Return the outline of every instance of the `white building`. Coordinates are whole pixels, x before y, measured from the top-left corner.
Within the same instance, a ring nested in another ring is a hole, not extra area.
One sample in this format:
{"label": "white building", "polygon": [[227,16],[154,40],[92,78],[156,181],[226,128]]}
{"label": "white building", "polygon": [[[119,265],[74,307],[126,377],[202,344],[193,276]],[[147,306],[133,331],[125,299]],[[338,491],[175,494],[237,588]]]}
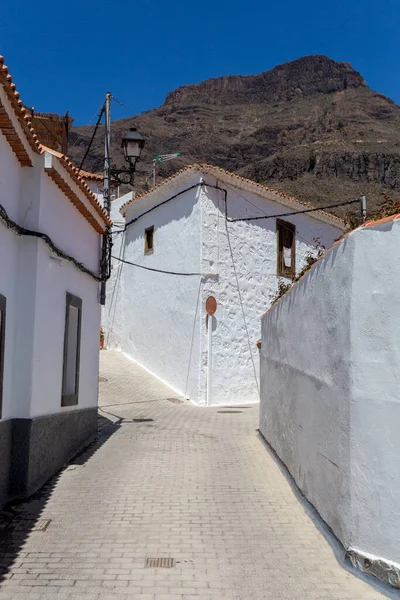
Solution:
{"label": "white building", "polygon": [[84,445],[93,439],[96,431],[100,316],[99,293],[99,273],[102,234],[111,222],[97,200],[67,158],[40,145],[31,127],[15,87],[1,57],[0,62],[0,431],[0,504],[8,499],[32,493]]}
{"label": "white building", "polygon": [[[114,261],[113,277],[108,288],[108,300],[103,320],[107,346],[120,349],[183,395],[202,405],[258,402],[259,398],[259,356],[256,344],[260,336],[260,317],[276,292],[279,277],[292,276],[304,267],[307,253],[314,251],[314,237],[328,248],[343,232],[343,222],[332,215],[319,211],[306,214],[245,221],[246,218],[291,213],[309,208],[292,198],[218,168],[205,165],[193,165],[181,171],[148,192],[128,200],[121,209],[126,222],[126,230],[114,237],[114,255],[127,262]],[[208,296],[214,296],[219,307],[212,319],[212,348],[210,361],[208,346],[208,322],[205,307]]]}
{"label": "white building", "polygon": [[357,566],[396,587],[400,587],[400,404],[399,381],[400,347],[400,215],[360,227],[340,241],[284,296],[262,318],[260,431],[285,464],[298,485],[339,539]]}

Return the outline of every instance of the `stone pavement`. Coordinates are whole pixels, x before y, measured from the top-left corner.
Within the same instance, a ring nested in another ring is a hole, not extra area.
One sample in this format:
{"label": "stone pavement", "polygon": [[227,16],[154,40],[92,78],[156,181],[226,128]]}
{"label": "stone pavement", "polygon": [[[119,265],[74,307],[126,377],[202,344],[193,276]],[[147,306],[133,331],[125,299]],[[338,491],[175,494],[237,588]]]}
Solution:
{"label": "stone pavement", "polygon": [[[28,502],[13,507],[21,526],[14,534],[0,532],[1,568],[0,600],[197,600],[297,599],[373,600],[400,596],[370,579],[360,576],[342,561],[342,551],[300,499],[257,433],[258,407],[201,409],[191,405],[119,353],[104,351],[101,356],[101,376],[107,380],[100,383],[100,440],[76,459]],[[146,558],[174,558],[173,568],[145,568]],[[52,520],[45,531],[35,531],[48,519]]]}

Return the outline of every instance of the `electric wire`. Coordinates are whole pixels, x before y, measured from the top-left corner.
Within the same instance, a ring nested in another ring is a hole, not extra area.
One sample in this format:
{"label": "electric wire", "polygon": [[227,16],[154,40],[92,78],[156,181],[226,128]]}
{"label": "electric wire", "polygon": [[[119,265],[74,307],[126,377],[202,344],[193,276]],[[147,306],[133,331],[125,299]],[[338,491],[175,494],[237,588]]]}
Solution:
{"label": "electric wire", "polygon": [[[86,126],[87,127],[91,126],[91,124],[94,119],[98,113],[101,109],[103,105],[103,102],[98,108]],[[77,137],[74,143],[69,149],[70,150],[75,147],[79,140],[84,139],[82,135],[77,135]]]}
{"label": "electric wire", "polygon": [[204,274],[195,272],[189,273],[171,271],[153,268],[131,262],[113,255],[112,254],[111,258],[120,262],[146,270],[161,273],[174,275],[181,276],[204,276]]}
{"label": "electric wire", "polygon": [[[234,188],[226,184],[227,187],[238,195],[249,204],[258,210],[265,215],[265,217],[269,218],[271,216],[264,212],[263,211],[263,210],[244,196]],[[311,246],[314,245],[314,242],[309,241],[300,234],[299,233],[297,227],[296,230],[296,236],[304,241],[306,244]],[[289,231],[291,231],[289,227],[283,222],[282,225],[284,227]],[[228,222],[237,222],[234,220],[228,219]],[[217,189],[223,189],[218,187],[217,187]],[[294,214],[298,214],[297,212]]]}
{"label": "electric wire", "polygon": [[130,115],[134,115],[135,113],[135,111],[134,111],[128,107],[114,96],[112,96],[112,99],[121,106],[127,110],[130,114]]}
{"label": "electric wire", "polygon": [[[0,203],[0,219],[8,229],[12,230],[18,235],[35,237],[43,240],[56,256],[57,256],[72,263],[77,268],[82,272],[88,275],[93,279],[98,282],[104,281],[108,279],[110,275],[108,271],[105,276],[96,273],[86,267],[81,263],[55,245],[51,238],[47,234],[27,229],[22,227],[12,220],[9,217],[5,208]],[[111,252],[111,248],[109,246],[109,252]]]}
{"label": "electric wire", "polygon": [[85,153],[80,165],[78,171],[79,173],[82,169],[83,165],[90,150],[99,126],[100,122],[105,110],[104,105],[103,105],[100,112],[91,138],[88,146]]}

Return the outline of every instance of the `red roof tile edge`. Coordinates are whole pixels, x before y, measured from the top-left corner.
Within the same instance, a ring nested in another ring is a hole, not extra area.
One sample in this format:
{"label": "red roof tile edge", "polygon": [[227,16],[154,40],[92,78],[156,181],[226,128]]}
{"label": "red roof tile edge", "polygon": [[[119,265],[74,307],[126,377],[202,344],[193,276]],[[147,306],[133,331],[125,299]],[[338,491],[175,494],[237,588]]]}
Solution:
{"label": "red roof tile edge", "polygon": [[16,90],[16,86],[9,72],[8,67],[4,63],[4,57],[0,55],[0,80],[12,106],[15,114],[25,134],[27,140],[30,146],[35,153],[40,153],[40,144],[39,139],[34,130],[33,127],[21,100],[19,92]]}
{"label": "red roof tile edge", "polygon": [[[192,164],[183,168],[161,182],[149,190],[136,196],[122,205],[120,209],[121,212],[129,205],[141,198],[150,194],[178,177],[182,174],[191,170],[200,172],[204,171],[206,172],[211,171],[211,175],[215,175],[219,172],[229,176],[238,181],[249,184],[258,188],[263,191],[268,191],[307,208],[315,208],[310,204],[299,200],[289,195],[243,177],[219,167],[207,164]],[[322,210],[317,210],[316,212],[336,221],[341,228],[345,228],[345,222],[341,219],[332,214]]]}
{"label": "red roof tile edge", "polygon": [[79,169],[75,167],[68,157],[52,149],[42,145],[41,148],[41,152],[47,152],[56,156],[86,197],[107,226],[112,227],[112,221],[93,193],[85,182],[85,178],[79,174]]}
{"label": "red roof tile edge", "polygon": [[[8,97],[17,118],[23,130],[27,140],[30,146],[35,153],[40,154],[45,151],[50,152],[57,156],[72,178],[78,186],[107,226],[112,227],[111,220],[95,196],[85,182],[85,178],[79,175],[79,171],[67,157],[42,145],[32,126],[18,92],[7,67],[4,63],[4,57],[0,55],[0,81]],[[86,174],[86,176],[95,174]]]}

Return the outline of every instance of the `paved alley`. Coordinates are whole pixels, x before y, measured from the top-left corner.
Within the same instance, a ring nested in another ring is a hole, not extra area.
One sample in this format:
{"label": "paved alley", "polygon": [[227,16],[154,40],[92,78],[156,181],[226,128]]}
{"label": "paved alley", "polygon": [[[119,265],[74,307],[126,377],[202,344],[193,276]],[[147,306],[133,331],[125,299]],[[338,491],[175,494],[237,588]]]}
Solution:
{"label": "paved alley", "polygon": [[[3,517],[4,526],[0,531],[1,569],[0,600],[119,600],[196,600],[298,599],[373,600],[398,597],[397,593],[357,574],[342,560],[341,549],[333,539],[321,531],[321,525],[300,500],[258,434],[258,406],[203,409],[194,407],[118,353],[105,351],[101,355],[99,440],[78,457],[28,502],[13,505]],[[146,566],[146,559],[172,558],[171,568]]]}

